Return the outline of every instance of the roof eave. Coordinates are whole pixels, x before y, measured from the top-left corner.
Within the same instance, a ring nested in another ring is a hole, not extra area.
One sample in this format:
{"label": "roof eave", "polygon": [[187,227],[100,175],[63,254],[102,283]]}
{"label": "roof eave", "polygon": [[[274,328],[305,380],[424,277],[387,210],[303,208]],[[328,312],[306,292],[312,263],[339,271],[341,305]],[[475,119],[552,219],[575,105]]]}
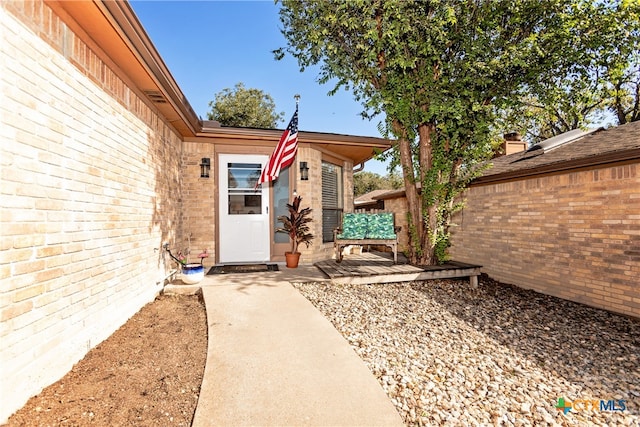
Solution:
{"label": "roof eave", "polygon": [[[364,145],[385,150],[391,148],[393,144],[390,140],[374,137],[328,133],[304,131],[300,130],[298,134],[298,141],[304,143],[325,143],[343,145]],[[267,140],[278,140],[282,134],[284,130],[276,129],[267,129],[232,127],[226,127],[222,126],[218,127],[203,128],[197,135],[203,137],[215,137],[236,138],[240,139],[248,137]]]}
{"label": "roof eave", "polygon": [[79,1],[45,0],[70,28],[80,36],[100,58],[135,91],[153,105],[182,136],[193,136],[203,126],[165,64],[128,2],[103,0]]}
{"label": "roof eave", "polygon": [[[298,136],[298,142],[302,144],[310,144],[335,156],[339,159],[350,160],[355,164],[359,164],[374,158],[376,154],[386,151],[393,146],[393,142],[382,138],[317,132],[299,131]],[[244,143],[248,140],[257,141],[275,145],[282,135],[283,130],[216,126],[206,127],[207,122],[203,122],[206,126],[195,136],[205,138],[219,139],[235,143]]]}
{"label": "roof eave", "polygon": [[179,87],[136,15],[128,1],[117,1],[101,0],[98,5],[107,10],[122,31],[131,49],[138,57],[142,65],[156,83],[159,90],[174,110],[178,117],[190,131],[194,135],[202,128],[202,124],[198,117]]}

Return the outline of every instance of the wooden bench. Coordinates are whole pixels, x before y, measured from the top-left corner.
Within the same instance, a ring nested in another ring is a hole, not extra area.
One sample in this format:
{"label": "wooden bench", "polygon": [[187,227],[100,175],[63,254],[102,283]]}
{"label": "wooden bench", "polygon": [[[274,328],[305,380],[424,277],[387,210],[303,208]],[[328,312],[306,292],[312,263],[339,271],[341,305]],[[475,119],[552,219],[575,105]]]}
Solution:
{"label": "wooden bench", "polygon": [[392,249],[394,258],[394,263],[397,264],[398,234],[401,228],[394,225],[394,217],[393,213],[385,212],[380,213],[346,213],[343,215],[342,226],[334,230],[334,247],[336,251],[336,262],[341,263],[343,256],[343,247],[350,245],[381,245],[388,246]]}

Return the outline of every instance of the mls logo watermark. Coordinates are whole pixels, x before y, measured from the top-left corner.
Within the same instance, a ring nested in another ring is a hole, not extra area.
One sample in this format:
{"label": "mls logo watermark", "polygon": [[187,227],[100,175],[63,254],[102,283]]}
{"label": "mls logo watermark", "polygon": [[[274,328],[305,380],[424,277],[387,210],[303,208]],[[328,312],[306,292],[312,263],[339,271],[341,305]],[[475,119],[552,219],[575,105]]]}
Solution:
{"label": "mls logo watermark", "polygon": [[600,402],[600,411],[621,411],[621,412],[626,410],[626,405],[625,400],[609,400],[605,402],[606,401],[602,400]]}
{"label": "mls logo watermark", "polygon": [[571,410],[580,411],[622,412],[627,409],[626,400],[582,399],[575,399],[574,401],[570,401],[561,396],[557,401],[555,408],[560,411],[562,411],[566,416]]}

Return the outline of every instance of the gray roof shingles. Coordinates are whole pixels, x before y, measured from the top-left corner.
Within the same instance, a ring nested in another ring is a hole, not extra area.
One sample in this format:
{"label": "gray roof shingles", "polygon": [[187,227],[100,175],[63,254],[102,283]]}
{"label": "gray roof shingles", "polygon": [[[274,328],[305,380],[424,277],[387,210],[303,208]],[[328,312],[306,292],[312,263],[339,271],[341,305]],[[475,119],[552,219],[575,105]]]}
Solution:
{"label": "gray roof shingles", "polygon": [[630,159],[640,157],[640,122],[634,122],[628,124],[598,131],[548,151],[540,150],[527,151],[496,158],[490,162],[494,165],[487,170],[478,181],[499,175],[525,173],[529,170],[547,169],[547,171],[555,168],[562,169],[561,164],[570,164],[579,161],[586,164],[591,160],[596,161],[600,158],[610,158],[617,154],[623,156],[628,153]]}

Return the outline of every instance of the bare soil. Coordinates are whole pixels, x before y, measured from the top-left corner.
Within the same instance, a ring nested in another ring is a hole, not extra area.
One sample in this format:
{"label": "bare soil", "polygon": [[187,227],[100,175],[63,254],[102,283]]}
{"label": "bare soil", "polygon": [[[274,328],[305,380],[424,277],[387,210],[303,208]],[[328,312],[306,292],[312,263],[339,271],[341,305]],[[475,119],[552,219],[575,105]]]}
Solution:
{"label": "bare soil", "polygon": [[200,296],[163,295],[144,307],[110,337],[90,351],[67,375],[28,401],[26,405],[9,419],[7,426],[112,426],[121,425],[154,426],[162,425],[191,426],[199,394],[207,354],[207,325],[205,308]]}

